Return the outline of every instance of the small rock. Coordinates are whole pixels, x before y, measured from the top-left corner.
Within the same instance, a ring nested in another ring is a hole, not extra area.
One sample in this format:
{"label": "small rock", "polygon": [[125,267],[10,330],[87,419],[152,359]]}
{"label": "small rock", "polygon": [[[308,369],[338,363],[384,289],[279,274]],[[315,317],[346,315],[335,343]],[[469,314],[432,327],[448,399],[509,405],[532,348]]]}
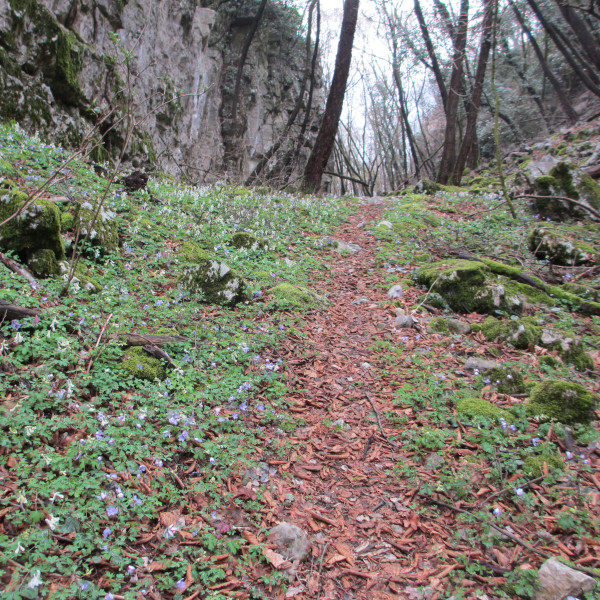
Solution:
{"label": "small rock", "polygon": [[359,365],[364,369],[369,369],[371,368],[371,364],[367,362],[363,362]]}
{"label": "small rock", "polygon": [[427,459],[424,465],[425,470],[433,471],[439,468],[445,464],[445,459],[441,455],[437,454],[431,454]]}
{"label": "small rock", "polygon": [[585,574],[575,570],[560,562],[554,558],[550,558],[544,562],[538,573],[539,582],[539,586],[534,595],[534,600],[549,600],[562,599],[568,596],[577,596],[592,591],[596,586],[596,580]]}
{"label": "small rock", "polygon": [[301,593],[305,590],[305,585],[301,585],[297,587],[288,587],[286,594],[286,598],[292,598]]}
{"label": "small rock", "polygon": [[288,560],[301,562],[308,554],[309,546],[309,541],[307,535],[300,527],[286,522],[283,522],[270,530],[269,536],[276,545],[279,552]]}
{"label": "small rock", "polygon": [[398,316],[395,321],[395,325],[396,329],[412,328],[415,324],[415,320],[409,314],[404,316]]}
{"label": "small rock", "polygon": [[463,335],[468,335],[471,331],[471,325],[463,321],[457,319],[447,318],[447,324],[449,331]]}
{"label": "small rock", "polygon": [[276,469],[271,468],[266,462],[259,462],[257,466],[249,469],[245,471],[242,480],[243,484],[253,483],[257,485],[261,483],[267,483],[269,480],[271,475],[275,473]]}
{"label": "small rock", "polygon": [[386,228],[391,230],[393,229],[393,225],[390,221],[384,220],[377,224],[377,227],[381,227]]}
{"label": "small rock", "polygon": [[351,305],[359,305],[364,304],[369,302],[369,300],[368,299],[363,297],[364,298],[359,298],[351,303],[353,304]]}
{"label": "small rock", "polygon": [[350,425],[349,425],[341,418],[338,419],[332,423],[332,426],[339,428],[345,431],[350,429]]}
{"label": "small rock", "polygon": [[388,291],[387,296],[390,299],[398,299],[402,298],[403,294],[403,290],[402,285],[399,284],[395,285]]}
{"label": "small rock", "polygon": [[470,357],[466,362],[464,366],[465,370],[477,371],[481,372],[489,370],[498,367],[498,363],[488,360],[476,357]]}
{"label": "small rock", "polygon": [[366,227],[366,223],[364,222],[359,223],[356,227],[358,229],[364,229]]}
{"label": "small rock", "polygon": [[394,312],[395,312],[396,317],[406,316],[406,311],[402,308],[396,308]]}

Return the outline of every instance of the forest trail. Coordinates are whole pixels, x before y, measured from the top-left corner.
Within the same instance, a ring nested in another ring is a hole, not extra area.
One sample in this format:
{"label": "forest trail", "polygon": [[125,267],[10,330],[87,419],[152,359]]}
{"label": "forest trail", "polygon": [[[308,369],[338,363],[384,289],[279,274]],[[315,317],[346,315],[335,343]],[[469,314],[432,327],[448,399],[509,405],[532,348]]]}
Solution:
{"label": "forest trail", "polygon": [[[290,584],[299,599],[393,598],[406,597],[435,599],[437,583],[455,567],[439,551],[453,532],[440,521],[423,520],[409,507],[419,490],[409,486],[398,476],[389,475],[400,462],[410,461],[411,452],[404,452],[387,438],[399,432],[386,418],[388,411],[417,417],[410,408],[399,411],[393,405],[393,391],[404,382],[401,358],[383,365],[372,348],[379,343],[396,343],[401,336],[410,336],[412,344],[426,344],[418,329],[395,331],[393,307],[385,307],[388,286],[383,281],[384,269],[376,264],[377,241],[360,225],[380,222],[385,207],[381,204],[364,204],[334,235],[335,239],[359,244],[363,251],[335,260],[329,272],[316,275],[313,288],[327,295],[333,304],[330,308],[306,315],[305,337],[288,339],[287,355],[282,353],[287,371],[291,411],[307,423],[293,432],[292,449],[285,460],[264,458],[277,472],[267,486],[273,495],[266,520],[270,526],[283,521],[300,526],[312,540],[311,555],[299,566],[296,583]],[[402,299],[408,308],[415,302],[409,290]],[[432,586],[425,597],[416,589],[422,586]]]}

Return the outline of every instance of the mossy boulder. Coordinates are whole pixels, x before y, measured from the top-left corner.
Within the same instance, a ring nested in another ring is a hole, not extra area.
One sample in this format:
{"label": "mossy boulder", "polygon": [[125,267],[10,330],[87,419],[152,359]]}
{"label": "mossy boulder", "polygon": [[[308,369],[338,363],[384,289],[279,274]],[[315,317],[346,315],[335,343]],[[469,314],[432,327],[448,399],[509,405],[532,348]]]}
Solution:
{"label": "mossy boulder", "polygon": [[290,284],[286,282],[282,282],[270,290],[271,296],[284,305],[288,305],[294,308],[299,309],[320,308],[324,307],[327,303],[326,299],[315,292],[307,288]]}
{"label": "mossy boulder", "polygon": [[478,418],[486,418],[496,420],[505,419],[503,420],[509,421],[513,420],[511,413],[499,407],[484,399],[476,397],[460,399],[457,403],[457,412],[471,419]]}
{"label": "mossy boulder", "polygon": [[573,333],[568,331],[560,331],[549,329],[543,329],[539,341],[539,345],[551,350],[556,350],[565,363],[574,365],[576,369],[581,371],[594,369],[594,364],[593,360],[589,354],[585,352],[582,340]]}
{"label": "mossy boulder", "polygon": [[536,228],[529,234],[528,239],[529,249],[538,259],[548,259],[551,263],[559,265],[580,265],[588,263],[596,257],[598,252],[592,245],[548,228]]}
{"label": "mossy boulder", "polygon": [[526,405],[527,411],[532,416],[556,420],[566,424],[572,424],[579,423],[588,424],[592,421],[597,401],[597,397],[581,385],[576,383],[565,381],[546,381],[538,384],[531,390],[530,399]]}
{"label": "mossy boulder", "polygon": [[564,460],[559,455],[547,453],[546,454],[542,454],[525,458],[524,463],[524,471],[529,475],[535,477],[539,477],[544,474],[544,465],[546,465],[549,472],[563,470],[565,465]]}
{"label": "mossy boulder", "polygon": [[508,281],[505,277],[492,273],[491,269],[483,262],[456,259],[437,262],[422,266],[417,276],[418,282],[425,286],[431,291],[439,293],[454,311],[466,313],[477,312],[485,314],[500,311],[516,314],[522,310],[523,304],[523,299],[521,295],[508,293],[506,285]]}
{"label": "mossy boulder", "polygon": [[455,333],[457,334],[468,335],[472,329],[470,324],[456,319],[440,317],[431,318],[427,328],[428,332],[433,333],[438,333],[447,335]]}
{"label": "mossy boulder", "polygon": [[527,318],[510,320],[500,320],[493,317],[487,317],[489,318],[477,327],[483,334],[488,341],[501,342],[507,342],[520,349],[526,349],[538,343],[541,333],[541,327],[532,320]]}
{"label": "mossy boulder", "polygon": [[514,368],[506,367],[503,366],[491,369],[485,373],[485,379],[502,394],[519,394],[527,392],[523,376],[521,372]]}
{"label": "mossy boulder", "polygon": [[167,377],[166,369],[162,361],[149,355],[142,347],[131,347],[126,353],[122,364],[122,368],[131,375],[137,378],[152,381],[157,379],[162,381]]}
{"label": "mossy boulder", "polygon": [[34,259],[32,267],[37,275],[41,276],[52,275],[58,272],[58,261],[65,259],[65,251],[61,236],[61,219],[60,212],[54,203],[44,199],[37,199],[28,205],[28,195],[5,182],[0,189],[0,223],[18,211],[22,211],[19,215],[0,228],[0,248],[4,250],[14,250],[22,260],[28,263]]}
{"label": "mossy boulder", "polygon": [[61,213],[61,231],[66,232],[71,231],[74,227],[74,215],[70,212],[66,211]]}
{"label": "mossy boulder", "polygon": [[201,293],[204,300],[210,303],[232,306],[246,299],[246,283],[242,277],[229,267],[226,263],[211,255],[191,242],[185,242],[182,247],[181,252],[190,264],[184,267],[179,280],[187,290],[193,293]]}
{"label": "mossy boulder", "polygon": [[77,205],[75,209],[74,220],[75,227],[80,227],[80,239],[88,238],[88,243],[99,250],[101,254],[117,251],[119,242],[117,214],[103,207],[98,212],[95,217],[96,209],[89,200]]}
{"label": "mossy boulder", "polygon": [[267,251],[269,248],[269,242],[263,238],[258,237],[246,232],[238,232],[231,237],[231,244],[238,249],[242,249]]}
{"label": "mossy boulder", "polygon": [[534,184],[534,194],[543,197],[535,199],[534,204],[535,209],[541,217],[562,220],[566,218],[589,218],[590,214],[583,208],[562,198],[571,198],[600,211],[600,184],[582,170],[567,162],[560,162],[550,170],[549,174],[536,178]]}
{"label": "mossy boulder", "polygon": [[555,357],[551,355],[541,355],[538,360],[540,366],[545,366],[553,369],[558,367],[560,365],[560,361]]}

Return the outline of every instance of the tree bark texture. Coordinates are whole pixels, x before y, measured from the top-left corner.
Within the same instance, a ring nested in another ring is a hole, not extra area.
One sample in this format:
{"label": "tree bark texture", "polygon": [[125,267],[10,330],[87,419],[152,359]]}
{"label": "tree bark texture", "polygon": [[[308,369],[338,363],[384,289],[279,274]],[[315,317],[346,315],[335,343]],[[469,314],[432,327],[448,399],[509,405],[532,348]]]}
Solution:
{"label": "tree bark texture", "polygon": [[332,152],[342,110],[351,60],[352,49],[358,14],[359,0],[345,0],[342,25],[333,78],[326,105],[324,117],[313,148],[306,165],[304,172],[302,190],[311,193],[317,192],[320,187],[323,173]]}

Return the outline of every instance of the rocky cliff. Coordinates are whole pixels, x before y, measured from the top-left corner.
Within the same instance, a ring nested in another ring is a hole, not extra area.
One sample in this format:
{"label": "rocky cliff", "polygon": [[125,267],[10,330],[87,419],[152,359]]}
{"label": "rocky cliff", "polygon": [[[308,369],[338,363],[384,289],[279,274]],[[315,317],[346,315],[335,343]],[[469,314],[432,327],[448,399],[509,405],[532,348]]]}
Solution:
{"label": "rocky cliff", "polygon": [[[134,166],[151,166],[198,182],[226,178],[243,181],[280,136],[297,101],[304,71],[304,41],[299,33],[299,16],[293,9],[272,1],[250,49],[243,73],[237,121],[231,122],[230,108],[239,57],[256,12],[257,1],[215,2],[213,8],[194,0],[6,0],[0,3],[0,119],[18,121],[23,127],[75,148],[90,130],[103,138],[93,155],[97,161],[116,156],[126,146],[125,159]],[[311,113],[307,121],[308,141],[300,148],[283,143],[284,163],[294,154],[306,152],[316,116]],[[315,104],[318,108],[323,92],[317,88]],[[297,123],[288,138],[293,139],[299,128]]]}

